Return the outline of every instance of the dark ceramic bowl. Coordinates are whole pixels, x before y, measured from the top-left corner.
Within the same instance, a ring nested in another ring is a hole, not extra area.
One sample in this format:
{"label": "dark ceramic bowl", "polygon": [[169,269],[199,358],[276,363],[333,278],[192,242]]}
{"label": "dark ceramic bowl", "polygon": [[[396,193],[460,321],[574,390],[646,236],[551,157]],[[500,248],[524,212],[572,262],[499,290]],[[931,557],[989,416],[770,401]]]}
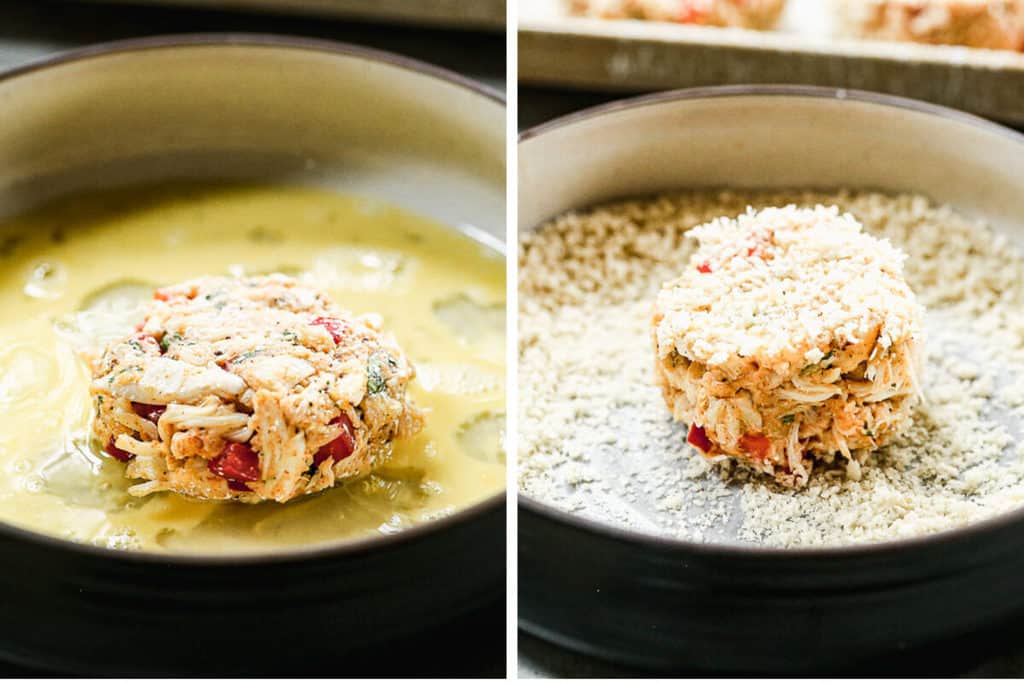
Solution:
{"label": "dark ceramic bowl", "polygon": [[[574,650],[633,666],[718,672],[799,672],[855,669],[897,654],[958,636],[1020,614],[1024,607],[1024,510],[965,528],[904,541],[827,549],[768,549],[734,544],[690,543],[647,535],[585,520],[521,495],[519,503],[519,621],[525,631]],[[671,92],[614,103],[566,117],[523,133],[519,146],[519,229],[522,234],[562,211],[611,199],[689,187],[847,187],[920,192],[984,218],[1018,245],[1024,247],[1024,136],[974,117],[939,107],[880,95],[818,88],[778,86],[712,88]]]}
{"label": "dark ceramic bowl", "polygon": [[[0,75],[0,211],[6,215],[56,195],[98,187],[173,179],[287,179],[334,185],[370,194],[451,225],[472,225],[495,244],[504,242],[505,114],[502,98],[450,73],[399,57],[331,43],[260,36],[189,36],[125,42],[86,49]],[[394,535],[311,549],[255,556],[169,556],[100,549],[58,540],[0,524],[0,613],[0,658],[23,666],[90,675],[201,674],[267,675],[352,674],[355,661],[377,673],[445,670],[444,664],[403,660],[409,639],[422,641],[460,617],[503,611],[505,578],[505,498],[502,493],[440,520]],[[475,634],[504,650],[504,629],[489,617],[490,630]],[[451,657],[461,646],[435,653]],[[389,654],[366,659],[382,648]]]}

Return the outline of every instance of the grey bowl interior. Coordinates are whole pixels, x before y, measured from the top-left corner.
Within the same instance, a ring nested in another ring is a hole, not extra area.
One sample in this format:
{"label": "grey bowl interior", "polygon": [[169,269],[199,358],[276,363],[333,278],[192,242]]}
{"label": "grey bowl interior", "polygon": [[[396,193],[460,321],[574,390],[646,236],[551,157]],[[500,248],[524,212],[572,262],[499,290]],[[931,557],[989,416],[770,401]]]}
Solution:
{"label": "grey bowl interior", "polygon": [[[261,36],[198,35],[126,41],[73,52],[0,76],[0,217],[17,213],[58,196],[94,189],[177,180],[260,181],[304,184],[374,197],[451,226],[495,248],[503,250],[505,230],[505,109],[502,97],[451,73],[394,55],[322,41]],[[456,523],[478,509],[495,510],[504,505],[504,496],[499,494],[455,515],[398,536],[345,543],[344,547],[366,547]],[[146,555],[117,550],[118,555]]]}
{"label": "grey bowl interior", "polygon": [[608,199],[649,194],[660,190],[701,187],[778,188],[867,188],[921,193],[967,212],[984,216],[994,226],[1021,238],[1024,201],[1020,183],[1024,173],[1024,138],[972,116],[910,100],[850,91],[799,86],[740,86],[696,89],[655,95],[600,107],[525,132],[519,148],[519,230],[529,230],[558,212]]}
{"label": "grey bowl interior", "polygon": [[[845,188],[920,193],[969,215],[979,217],[1024,249],[1024,136],[976,117],[914,101],[868,93],[798,86],[741,86],[674,91],[613,103],[547,123],[524,133],[519,146],[519,232],[521,236],[561,212],[615,199],[651,195],[661,191],[704,188],[765,189],[830,189]],[[624,466],[613,459],[592,458],[611,499],[584,507],[577,496],[572,517],[539,499],[522,496],[530,510],[560,522],[581,523],[584,528],[635,540],[666,541],[652,525],[619,526],[601,507],[633,507],[639,520],[655,517],[645,503],[623,493]],[[680,548],[749,552],[751,546],[740,543],[731,527],[699,544],[678,541]],[[1015,417],[1000,418],[1018,429]],[[935,539],[943,533],[913,538]],[[1007,514],[1019,518],[1024,510]],[[866,548],[896,544],[876,543]],[[729,505],[740,505],[736,496]]]}
{"label": "grey bowl interior", "polygon": [[50,196],[90,187],[178,178],[281,179],[320,183],[372,195],[449,224],[475,226],[501,241],[504,235],[505,111],[500,98],[449,73],[391,55],[318,41],[247,36],[197,36],[127,42],[76,53],[15,72],[0,81],[0,99],[6,112],[0,134],[0,213],[16,211]]}

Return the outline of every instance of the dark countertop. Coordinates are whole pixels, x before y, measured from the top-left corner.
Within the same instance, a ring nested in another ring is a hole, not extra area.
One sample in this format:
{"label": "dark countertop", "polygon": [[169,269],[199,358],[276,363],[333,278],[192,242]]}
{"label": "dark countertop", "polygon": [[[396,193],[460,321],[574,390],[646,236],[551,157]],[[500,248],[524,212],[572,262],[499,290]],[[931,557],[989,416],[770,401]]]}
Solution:
{"label": "dark countertop", "polygon": [[[499,33],[482,33],[281,16],[122,5],[90,5],[79,2],[0,1],[0,71],[67,50],[99,42],[156,35],[197,32],[239,32],[272,33],[314,37],[358,44],[399,53],[456,71],[505,92],[505,37]],[[401,643],[392,643],[382,652],[368,652],[345,657],[336,670],[319,672],[287,672],[291,676],[311,675],[335,677],[352,675],[427,677],[434,676],[505,677],[506,613],[502,602],[447,626]],[[48,676],[49,672],[0,662],[0,677]]]}
{"label": "dark countertop", "polygon": [[[821,677],[937,677],[1021,678],[1024,674],[1024,649],[1020,644],[1024,635],[1024,616],[1011,622],[978,632],[964,635],[953,642],[939,644],[910,653],[902,653],[853,671],[821,672]],[[604,678],[685,677],[707,678],[722,675],[716,672],[689,671],[651,672],[631,668],[573,652],[519,631],[518,669],[520,678]]]}

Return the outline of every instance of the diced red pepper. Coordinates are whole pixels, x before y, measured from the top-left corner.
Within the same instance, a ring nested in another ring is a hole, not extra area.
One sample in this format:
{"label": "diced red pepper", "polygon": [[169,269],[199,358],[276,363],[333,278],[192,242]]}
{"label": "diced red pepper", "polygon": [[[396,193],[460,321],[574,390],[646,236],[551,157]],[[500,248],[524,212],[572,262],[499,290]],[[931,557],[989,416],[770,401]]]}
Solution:
{"label": "diced red pepper", "polygon": [[127,462],[134,458],[135,455],[117,447],[115,444],[115,437],[111,436],[104,450],[108,454],[112,457],[121,462]]}
{"label": "diced red pepper", "polygon": [[311,324],[325,327],[331,335],[336,345],[340,342],[347,330],[346,324],[336,318],[322,317],[312,319]]}
{"label": "diced red pepper", "polygon": [[134,412],[141,417],[150,421],[150,422],[157,423],[162,415],[166,410],[166,406],[132,402],[132,407]]}
{"label": "diced red pepper", "polygon": [[693,0],[682,0],[677,18],[677,22],[682,23],[701,23],[705,21],[708,14],[706,10],[694,4]]}
{"label": "diced red pepper", "polygon": [[258,481],[260,477],[258,454],[246,444],[232,443],[225,447],[217,457],[209,461],[208,468],[213,473],[226,479],[230,482]]}
{"label": "diced red pepper", "polygon": [[768,458],[771,453],[771,443],[770,439],[762,434],[752,433],[748,433],[741,437],[739,443],[740,447],[754,458],[762,461]]}
{"label": "diced red pepper", "polygon": [[747,256],[749,257],[753,255],[757,251],[757,247],[749,247],[747,250]]}
{"label": "diced red pepper", "polygon": [[321,463],[328,459],[339,461],[351,456],[355,448],[355,441],[352,424],[347,415],[343,414],[333,420],[330,424],[339,424],[342,428],[341,434],[333,440],[319,449],[314,455],[313,463],[315,467],[319,467]]}
{"label": "diced red pepper", "polygon": [[709,262],[704,262],[696,266],[699,272],[707,274],[712,272],[711,266],[710,266]]}
{"label": "diced red pepper", "polygon": [[708,453],[712,450],[713,444],[707,436],[703,427],[691,423],[686,441],[703,452]]}

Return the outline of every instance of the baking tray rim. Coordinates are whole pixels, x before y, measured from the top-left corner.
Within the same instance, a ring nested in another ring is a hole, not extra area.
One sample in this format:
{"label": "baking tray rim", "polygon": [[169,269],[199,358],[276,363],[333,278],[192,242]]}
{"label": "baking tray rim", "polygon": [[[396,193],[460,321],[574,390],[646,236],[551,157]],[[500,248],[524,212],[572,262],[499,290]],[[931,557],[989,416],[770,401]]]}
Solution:
{"label": "baking tray rim", "polygon": [[518,33],[524,37],[540,36],[615,42],[624,44],[641,43],[654,43],[667,46],[694,47],[796,55],[803,57],[838,58],[862,60],[922,63],[970,69],[1024,71],[1024,53],[1013,51],[950,45],[842,37],[819,43],[785,31],[757,31],[748,29],[695,26],[644,20],[611,20],[561,16],[547,19],[519,18]]}
{"label": "baking tray rim", "polygon": [[[1017,525],[1024,531],[1024,506],[971,524],[925,535],[886,541],[838,546],[783,547],[688,541],[639,531],[569,513],[525,494],[516,488],[518,507],[555,525],[573,527],[599,537],[653,551],[713,559],[738,559],[755,557],[768,560],[810,560],[833,561],[905,554],[972,539],[981,534],[998,532]],[[524,130],[519,137],[519,146],[549,133],[615,113],[661,104],[740,97],[782,97],[856,102],[931,116],[973,127],[1002,136],[1024,148],[1024,134],[978,116],[947,107],[910,98],[863,90],[809,85],[760,84],[744,85],[707,86],[670,90],[612,101],[567,114]]]}

